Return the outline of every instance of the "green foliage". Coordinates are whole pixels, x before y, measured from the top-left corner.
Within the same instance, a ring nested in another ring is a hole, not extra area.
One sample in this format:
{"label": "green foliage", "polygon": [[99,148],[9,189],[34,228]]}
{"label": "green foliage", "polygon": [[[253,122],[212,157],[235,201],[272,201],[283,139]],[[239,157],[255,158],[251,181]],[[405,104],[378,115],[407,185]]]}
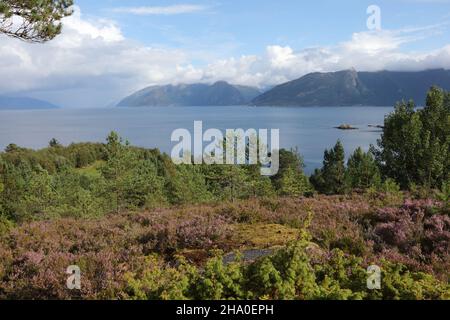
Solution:
{"label": "green foliage", "polygon": [[[377,209],[368,206],[364,198],[357,196],[349,200],[344,197],[320,196],[300,199],[285,198],[271,199],[272,205],[255,198],[233,204],[185,206],[148,212],[115,214],[95,219],[81,219],[65,218],[48,221],[35,221],[14,226],[8,225],[0,238],[0,299],[244,299],[448,299],[450,291],[447,281],[448,269],[449,218],[442,211],[442,204],[433,200],[407,201],[401,208],[389,207]],[[83,273],[83,291],[67,291],[64,285],[66,279],[65,268],[72,264],[80,265]],[[367,290],[367,267],[370,263],[379,265],[382,271],[381,290]],[[254,210],[260,223],[240,225],[229,209],[231,205],[240,212]],[[288,224],[291,219],[300,217],[297,229],[269,223],[272,221]],[[231,260],[228,254],[222,259],[221,252],[236,250],[235,259]],[[325,233],[332,233],[330,245],[323,244]],[[357,248],[361,240],[365,250]],[[305,232],[305,228],[311,229],[311,235]],[[247,248],[253,252],[249,256]]]}
{"label": "green foliage", "polygon": [[93,164],[99,160],[104,160],[106,157],[106,151],[104,145],[95,143],[82,143],[78,144],[72,144],[67,147],[47,148],[36,151],[18,147],[17,145],[11,144],[6,148],[5,153],[1,155],[5,162],[15,166],[28,165],[31,169],[40,167],[52,174],[58,171],[63,171],[70,167],[82,168]]}
{"label": "green foliage", "polygon": [[49,141],[49,147],[51,148],[55,148],[63,146],[58,142],[58,140],[54,138],[53,138]]}
{"label": "green foliage", "polygon": [[[440,192],[438,194],[438,199],[449,205],[450,205],[450,180],[446,180],[448,181],[443,182]],[[0,187],[1,189],[1,185]]]}
{"label": "green foliage", "polygon": [[46,209],[50,206],[52,202],[56,200],[54,196],[54,191],[51,187],[52,177],[44,170],[40,170],[38,171],[32,171],[30,175],[28,176],[23,190],[24,194],[23,197],[19,203],[17,203],[16,210],[14,214],[17,220],[21,221],[35,219],[41,219],[45,217]]}
{"label": "green foliage", "polygon": [[387,180],[383,182],[380,189],[383,193],[390,194],[394,195],[399,193],[400,191],[400,186],[392,179],[388,178]]}
{"label": "green foliage", "polygon": [[377,192],[381,192],[381,193],[385,198],[385,202],[390,203],[401,203],[403,198],[403,194],[402,194],[400,186],[393,179],[389,178],[382,182],[378,189],[376,189]]}
{"label": "green foliage", "polygon": [[278,251],[274,256],[268,257],[256,262],[249,267],[246,274],[252,294],[254,299],[260,299],[264,298],[288,300],[297,299],[312,299],[318,294],[318,288],[314,272],[307,250],[309,243],[306,237],[293,243],[283,250]]}
{"label": "green foliage", "polygon": [[225,264],[220,254],[208,260],[203,270],[187,264],[184,259],[175,267],[165,266],[161,259],[154,257],[148,258],[143,272],[127,275],[127,299],[181,299],[214,300],[246,299],[259,300],[275,299],[290,300],[310,300],[315,299],[338,300],[384,299],[389,300],[399,300],[448,299],[450,291],[449,285],[436,280],[433,276],[419,272],[411,272],[403,265],[383,261],[381,280],[382,286],[381,290],[368,290],[367,285],[368,274],[361,258],[345,254],[339,250],[333,250],[322,263],[312,262],[308,234],[304,233],[300,239],[277,251],[274,255],[263,258],[249,264],[244,263],[239,255],[233,263]]}
{"label": "green foliage", "polygon": [[27,150],[22,148],[21,148],[15,144],[13,143],[9,144],[5,149],[5,152],[8,153],[13,153]]}
{"label": "green foliage", "polygon": [[[200,203],[210,201],[214,199],[213,195],[206,185],[207,178],[203,173],[203,168],[196,166],[184,165],[180,165],[175,168],[170,168],[173,170],[168,170],[168,173],[166,177],[166,187],[168,194],[168,196],[173,204]],[[213,192],[218,192],[215,189]]]}
{"label": "green foliage", "polygon": [[44,42],[52,39],[58,35],[62,31],[61,19],[72,14],[72,8],[73,0],[0,0],[0,32],[9,36],[31,42]]}
{"label": "green foliage", "polygon": [[158,170],[154,162],[149,159],[142,158],[138,152],[129,146],[128,142],[123,143],[123,141],[114,131],[108,136],[106,145],[107,155],[107,160],[100,170],[106,182],[106,192],[105,197],[110,196],[111,203],[116,213],[126,209],[141,208],[147,206],[151,206],[164,202],[163,187],[163,179],[158,176]]}
{"label": "green foliage", "polygon": [[434,87],[429,91],[425,108],[416,110],[413,102],[407,103],[403,102],[397,105],[394,112],[386,118],[382,137],[378,143],[378,149],[371,148],[384,174],[398,182],[402,188],[406,189],[412,184],[428,186],[430,188],[439,188],[445,180],[449,179],[450,169],[450,106],[448,96],[443,90]]}
{"label": "green foliage", "polygon": [[347,164],[346,181],[349,188],[353,189],[357,189],[364,190],[373,187],[378,187],[381,182],[381,175],[379,171],[378,167],[371,153],[366,153],[359,147],[349,159]]}
{"label": "green foliage", "polygon": [[180,260],[177,268],[167,266],[162,259],[155,255],[147,257],[144,261],[143,268],[134,273],[129,273],[125,275],[125,281],[127,281],[127,286],[125,290],[125,298],[136,300],[185,300],[189,298],[192,283],[196,280],[198,272],[195,267],[188,265],[184,259]]}
{"label": "green foliage", "polygon": [[[344,162],[345,156],[343,147],[339,140],[333,149],[325,151],[323,167],[315,171],[310,180],[317,191],[324,194],[341,194],[353,190],[383,190],[393,186],[392,181],[398,184],[402,190],[412,189],[420,197],[426,197],[430,194],[432,189],[440,188],[443,183],[450,179],[450,94],[438,88],[434,87],[429,91],[425,109],[416,109],[412,101],[407,103],[403,102],[397,105],[394,112],[386,117],[382,136],[378,143],[378,149],[372,146],[370,153],[365,153],[359,147],[349,159],[346,168]],[[385,190],[391,193],[398,193],[398,190]],[[382,180],[388,181],[380,186]]]}
{"label": "green foliage", "polygon": [[107,138],[106,144],[98,144],[84,143],[61,146],[55,138],[49,143],[49,147],[38,151],[24,149],[14,145],[9,146],[7,152],[1,154],[0,171],[0,203],[7,218],[17,221],[35,220],[60,217],[93,218],[112,212],[116,213],[130,210],[149,209],[173,204],[177,205],[218,201],[236,201],[253,197],[271,198],[277,194],[291,196],[300,196],[310,192],[311,187],[302,170],[303,165],[300,156],[292,152],[283,150],[281,158],[282,162],[279,175],[274,178],[260,176],[259,165],[226,166],[218,165],[174,165],[170,158],[156,150],[149,150],[133,147],[113,131]]}
{"label": "green foliage", "polygon": [[450,215],[450,180],[448,180],[443,183],[443,184],[440,191],[437,192],[437,199],[441,201],[445,204],[445,208],[447,212],[448,215]]}
{"label": "green foliage", "polygon": [[[0,156],[0,298],[74,298],[58,287],[67,277],[59,271],[75,261],[86,270],[86,290],[79,294],[87,298],[168,299],[449,299],[449,285],[434,278],[448,279],[449,205],[449,95],[432,88],[424,110],[415,110],[413,104],[401,104],[387,119],[379,150],[372,150],[376,158],[358,148],[345,164],[344,148],[339,141],[334,148],[325,152],[323,167],[311,177],[311,183],[322,193],[333,195],[356,189],[365,190],[371,197],[357,195],[301,197],[313,191],[303,171],[303,160],[296,151],[280,150],[280,170],[275,177],[261,177],[258,165],[227,166],[215,165],[174,165],[170,158],[158,151],[132,147],[114,131],[108,136],[106,144],[81,143],[63,147],[54,138],[45,149],[34,151],[10,144]],[[237,252],[237,259],[230,264],[214,249],[231,250],[244,248],[264,248],[272,254],[249,262]],[[382,269],[382,290],[368,290],[366,267],[373,259]],[[407,195],[419,198],[434,196],[438,199],[406,201],[400,187],[412,189]],[[195,265],[182,257],[194,256]],[[156,211],[128,213],[158,207]],[[200,202],[195,208],[185,205]],[[167,205],[176,205],[174,209],[163,208]],[[312,236],[304,231],[306,225]]]}
{"label": "green foliage", "polygon": [[233,262],[227,265],[224,265],[222,256],[216,255],[215,257],[209,260],[206,264],[205,269],[198,278],[197,282],[193,291],[198,299],[208,300],[245,299],[245,287],[244,266],[240,261],[240,256]]}
{"label": "green foliage", "polygon": [[431,275],[420,272],[415,273],[408,270],[404,265],[385,262],[382,271],[382,288],[381,292],[377,292],[374,296],[380,299],[391,300],[448,300],[450,297],[450,289],[448,284],[445,284],[438,281]]}
{"label": "green foliage", "polygon": [[311,182],[317,191],[326,194],[344,194],[346,189],[345,180],[346,171],[345,164],[345,152],[342,144],[339,140],[332,150],[326,150],[324,154],[324,160],[322,169],[316,171],[311,177]]}
{"label": "green foliage", "polygon": [[301,196],[306,195],[312,192],[312,187],[303,171],[304,166],[303,161],[297,150],[288,151],[283,149],[280,152],[280,168],[278,174],[272,177],[273,184],[280,195],[285,196]]}
{"label": "green foliage", "polygon": [[[225,165],[214,165],[204,167],[205,181],[209,190],[211,190],[212,194],[218,199],[230,201],[235,201],[239,199],[247,198],[253,194],[252,189],[251,176],[244,166]],[[261,179],[259,177],[255,179]]]}
{"label": "green foliage", "polygon": [[307,177],[303,173],[296,170],[292,168],[288,168],[283,174],[280,181],[280,185],[279,194],[286,196],[296,196],[296,197],[305,195],[312,192],[312,188]]}
{"label": "green foliage", "polygon": [[0,236],[1,236],[8,233],[10,229],[12,229],[14,225],[7,217],[3,215],[1,204],[0,206]]}
{"label": "green foliage", "polygon": [[330,257],[326,264],[318,264],[315,266],[315,270],[318,280],[321,284],[320,288],[320,292],[316,298],[322,299],[345,300],[360,300],[367,297],[367,272],[362,266],[362,259],[352,256],[347,256],[341,251],[336,249],[331,252]]}

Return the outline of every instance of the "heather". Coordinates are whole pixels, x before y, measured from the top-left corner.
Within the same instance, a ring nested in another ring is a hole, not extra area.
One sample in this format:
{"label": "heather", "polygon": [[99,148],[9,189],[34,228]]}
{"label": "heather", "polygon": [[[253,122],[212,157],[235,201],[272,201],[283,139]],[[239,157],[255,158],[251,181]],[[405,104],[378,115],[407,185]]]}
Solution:
{"label": "heather", "polygon": [[[179,299],[263,299],[395,299],[399,298],[428,299],[448,298],[448,272],[450,265],[448,254],[450,227],[448,215],[442,214],[443,204],[437,201],[406,200],[402,206],[380,207],[379,203],[368,201],[364,195],[303,198],[254,199],[210,205],[187,206],[134,213],[111,214],[104,218],[82,219],[64,218],[26,223],[14,228],[1,237],[0,297],[11,299]],[[383,267],[386,286],[380,291],[371,291],[366,288],[366,267],[374,263]],[[238,253],[234,262],[224,264],[223,253],[268,248],[273,254],[251,261],[243,261]],[[65,289],[66,268],[74,263],[83,269],[83,286],[80,292]]]}

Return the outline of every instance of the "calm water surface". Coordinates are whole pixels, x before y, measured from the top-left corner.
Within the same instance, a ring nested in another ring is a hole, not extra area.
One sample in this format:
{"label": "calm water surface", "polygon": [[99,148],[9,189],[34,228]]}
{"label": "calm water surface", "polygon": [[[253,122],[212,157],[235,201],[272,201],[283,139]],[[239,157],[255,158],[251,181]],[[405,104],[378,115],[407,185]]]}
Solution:
{"label": "calm water surface", "polygon": [[[280,129],[280,143],[283,148],[292,148],[297,147],[304,158],[309,173],[316,167],[321,166],[324,149],[332,147],[339,138],[344,143],[347,154],[360,146],[367,150],[380,136],[380,130],[367,127],[371,124],[383,124],[384,117],[394,109],[390,107],[318,107],[312,108],[248,107],[154,107],[146,108],[71,109],[16,111],[0,111],[0,149],[13,142],[21,146],[35,149],[47,146],[49,140],[54,137],[64,144],[75,142],[103,142],[110,131],[115,130],[134,145],[152,148],[158,148],[169,154],[174,144],[169,140],[174,129],[185,128],[193,132],[193,124],[195,120],[203,121],[204,129],[217,128],[222,130],[234,128]],[[343,123],[357,126],[360,130],[342,131],[333,128]]]}

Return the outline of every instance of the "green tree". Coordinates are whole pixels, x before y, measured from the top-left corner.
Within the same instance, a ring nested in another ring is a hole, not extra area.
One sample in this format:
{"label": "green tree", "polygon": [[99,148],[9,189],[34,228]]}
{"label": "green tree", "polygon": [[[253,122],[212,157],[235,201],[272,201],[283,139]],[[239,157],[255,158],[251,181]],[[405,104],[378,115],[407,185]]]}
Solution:
{"label": "green tree", "polygon": [[359,189],[363,190],[367,189],[371,187],[378,187],[381,182],[381,177],[379,169],[373,156],[371,153],[366,153],[359,147],[352,155],[349,159],[347,163],[346,181],[349,188],[352,189]]}
{"label": "green tree", "polygon": [[205,177],[205,181],[209,189],[216,198],[231,201],[247,198],[252,194],[252,184],[249,176],[244,166],[230,165],[213,165],[204,167]]}
{"label": "green tree", "polygon": [[44,42],[52,39],[61,33],[62,27],[61,20],[65,17],[71,15],[73,11],[71,7],[73,4],[73,0],[0,0],[0,33],[29,42]]}
{"label": "green tree", "polygon": [[115,132],[111,132],[107,139],[106,152],[107,150],[107,160],[101,171],[106,181],[106,187],[104,197],[110,197],[113,210],[117,213],[125,209],[133,209],[143,207],[147,205],[152,206],[159,203],[164,202],[163,185],[163,179],[158,174],[158,169],[155,163],[150,159],[145,159],[140,149],[130,147],[128,141],[124,142]]}
{"label": "green tree", "polygon": [[450,104],[447,98],[450,95],[437,87],[432,87],[427,96],[426,107],[419,111],[422,123],[423,130],[422,135],[422,165],[419,169],[420,178],[426,186],[437,188],[441,186],[444,181],[450,177]]}
{"label": "green tree", "polygon": [[166,177],[167,181],[167,189],[169,196],[170,203],[179,204],[205,202],[209,200],[212,200],[213,196],[207,188],[205,176],[201,167],[189,165],[177,165],[174,171]]}
{"label": "green tree", "polygon": [[17,220],[24,221],[46,218],[48,213],[49,208],[57,203],[58,199],[52,187],[52,177],[46,170],[39,168],[38,170],[32,171],[30,175],[26,179],[24,191],[18,200],[16,205],[14,214]]}
{"label": "green tree", "polygon": [[317,191],[326,194],[340,194],[344,193],[346,188],[345,181],[346,172],[345,163],[345,152],[342,144],[339,140],[333,148],[334,149],[326,150],[324,154],[324,160],[322,169],[317,169],[310,179],[311,182]]}
{"label": "green tree", "polygon": [[5,187],[3,181],[3,171],[4,163],[1,156],[0,157],[0,236],[2,233],[2,228],[4,232],[7,229],[6,226],[8,220],[6,216],[4,205],[4,201],[3,192]]}
{"label": "green tree", "polygon": [[5,152],[7,153],[11,153],[23,151],[23,149],[16,145],[17,144],[12,143],[10,144],[5,148]]}
{"label": "green tree", "polygon": [[278,193],[285,196],[301,196],[312,191],[312,188],[307,177],[304,173],[304,165],[303,160],[297,150],[289,150],[280,149],[280,165],[279,172],[272,179],[273,184]]}
{"label": "green tree", "polygon": [[107,182],[107,193],[111,196],[112,204],[116,213],[119,213],[121,210],[126,208],[126,200],[127,190],[132,182],[130,181],[131,177],[131,170],[135,165],[137,160],[130,147],[128,141],[124,143],[122,138],[115,132],[111,132],[107,138],[107,143],[106,147],[107,153],[107,160],[101,171]]}
{"label": "green tree", "polygon": [[28,186],[33,174],[31,167],[27,162],[21,160],[16,166],[6,161],[0,162],[0,176],[2,179],[3,191],[0,195],[3,208],[4,214],[11,218],[15,218],[19,208],[27,191]]}
{"label": "green tree", "polygon": [[428,94],[425,108],[416,110],[413,102],[407,103],[403,102],[398,104],[393,112],[386,118],[382,136],[378,143],[378,148],[372,147],[372,151],[375,155],[383,174],[399,183],[402,188],[407,189],[411,184],[433,188],[439,188],[445,180],[449,178],[450,166],[450,107],[448,95],[443,90],[433,87]]}
{"label": "green tree", "polygon": [[385,175],[399,182],[402,187],[406,188],[413,182],[418,180],[417,173],[419,162],[422,124],[419,116],[415,111],[415,106],[413,102],[406,103],[402,102],[395,107],[395,111],[387,117],[386,117],[382,136],[378,143],[379,149],[374,152],[378,161],[382,168]]}
{"label": "green tree", "polygon": [[312,188],[308,179],[302,172],[297,171],[292,168],[290,168],[284,172],[280,181],[280,185],[279,194],[286,196],[302,196],[312,191]]}
{"label": "green tree", "polygon": [[52,148],[61,147],[61,145],[57,139],[53,138],[49,141],[49,147]]}
{"label": "green tree", "polygon": [[53,176],[52,183],[52,188],[54,191],[54,204],[46,209],[46,213],[52,216],[61,217],[71,217],[84,218],[97,217],[107,212],[108,205],[105,201],[105,197],[99,191],[104,184],[104,179],[100,175],[90,176],[73,169],[68,169]]}

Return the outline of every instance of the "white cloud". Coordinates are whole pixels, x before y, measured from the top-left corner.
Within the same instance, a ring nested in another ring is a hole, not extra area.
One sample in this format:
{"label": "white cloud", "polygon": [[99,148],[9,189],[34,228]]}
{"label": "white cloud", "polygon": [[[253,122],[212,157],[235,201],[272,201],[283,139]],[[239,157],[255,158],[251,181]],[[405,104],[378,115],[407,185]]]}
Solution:
{"label": "white cloud", "polygon": [[89,21],[84,19],[79,9],[75,7],[75,15],[65,19],[63,33],[54,40],[43,45],[25,43],[11,38],[1,37],[0,48],[0,93],[32,92],[34,96],[45,98],[51,96],[55,103],[72,106],[102,106],[129,93],[140,85],[169,82],[176,78],[184,79],[179,74],[179,65],[188,65],[188,59],[185,53],[176,49],[165,49],[142,46],[129,40],[125,39],[121,31],[113,22],[101,19]]}
{"label": "white cloud", "polygon": [[88,21],[83,20],[81,15],[81,11],[79,7],[75,7],[74,13],[70,17],[65,18],[64,23],[64,28],[69,29],[67,30],[73,34],[71,34],[72,38],[65,37],[66,40],[71,40],[68,42],[76,42],[82,40],[83,37],[87,36],[93,39],[99,38],[107,42],[111,42],[124,40],[124,38],[119,27],[112,21],[104,19],[99,19],[93,23]]}
{"label": "white cloud", "polygon": [[[432,68],[450,68],[450,45],[430,52],[404,52],[401,47],[406,43],[419,40],[431,33],[439,31],[442,26],[434,26],[422,28],[411,28],[397,31],[363,32],[353,34],[350,40],[330,46],[308,48],[297,51],[288,46],[270,45],[262,55],[248,55],[219,60],[215,60],[203,52],[195,52],[178,49],[162,48],[145,46],[125,38],[120,29],[113,21],[101,19],[87,20],[83,16],[77,7],[74,15],[65,19],[63,33],[54,40],[43,45],[31,44],[5,37],[0,37],[0,93],[24,93],[35,97],[47,99],[60,105],[79,107],[101,107],[147,85],[174,83],[212,82],[219,80],[224,80],[234,83],[264,87],[274,85],[297,78],[311,72],[324,71],[335,71],[354,67],[359,71],[394,70],[420,70]],[[195,67],[191,61],[198,61]]]}
{"label": "white cloud", "polygon": [[205,6],[200,5],[184,4],[176,4],[178,5],[162,6],[155,6],[133,7],[124,7],[116,8],[111,11],[119,13],[124,13],[138,15],[174,15],[192,13],[204,11],[208,8]]}
{"label": "white cloud", "polygon": [[203,71],[204,79],[214,80],[223,79],[228,81],[264,87],[295,79],[311,72],[329,72],[352,68],[362,71],[394,70],[399,71],[415,71],[436,68],[443,68],[450,69],[450,45],[428,52],[405,52],[401,50],[402,45],[423,39],[428,35],[438,32],[443,25],[437,25],[420,28],[411,28],[393,31],[367,32],[354,33],[350,40],[332,46],[324,47],[307,48],[296,52],[289,46],[272,45],[267,47],[265,55],[249,57],[245,56],[239,59],[234,58],[210,64]]}

